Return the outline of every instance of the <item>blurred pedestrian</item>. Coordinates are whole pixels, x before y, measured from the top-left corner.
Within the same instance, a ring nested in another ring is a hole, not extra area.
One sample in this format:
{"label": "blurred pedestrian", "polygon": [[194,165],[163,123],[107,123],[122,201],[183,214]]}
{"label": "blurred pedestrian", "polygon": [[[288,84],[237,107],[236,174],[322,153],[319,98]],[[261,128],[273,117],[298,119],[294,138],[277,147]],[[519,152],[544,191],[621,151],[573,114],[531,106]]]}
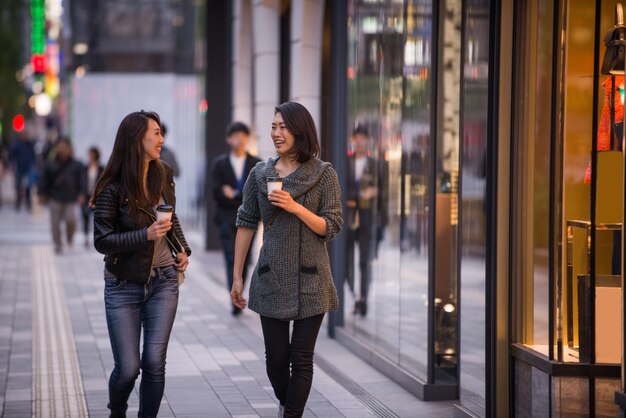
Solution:
{"label": "blurred pedestrian", "polygon": [[[212,184],[213,196],[217,206],[214,221],[219,228],[222,248],[226,264],[228,290],[232,289],[233,281],[233,269],[235,245],[235,239],[237,231],[236,223],[237,211],[242,202],[242,193],[245,182],[251,170],[260,160],[246,152],[250,133],[248,126],[240,122],[234,122],[227,127],[226,134],[226,141],[231,151],[215,158],[212,164]],[[250,252],[248,252],[243,268],[242,277],[245,285]],[[232,309],[233,315],[238,315],[242,310],[233,304]]]}
{"label": "blurred pedestrian", "polygon": [[56,253],[60,254],[63,249],[61,233],[61,224],[64,223],[67,243],[70,248],[73,244],[73,239],[77,223],[76,204],[84,204],[84,193],[85,187],[83,175],[83,168],[80,162],[73,158],[71,145],[68,138],[62,137],[57,140],[54,148],[55,158],[46,162],[40,181],[39,192],[41,203],[49,205],[52,236]]}
{"label": "blurred pedestrian", "polygon": [[4,177],[7,165],[6,160],[7,160],[5,147],[0,137],[0,207],[2,207],[3,201],[3,189]]}
{"label": "blurred pedestrian", "polygon": [[[91,203],[94,208],[94,243],[96,250],[105,255],[104,292],[107,325],[114,359],[114,367],[109,380],[109,401],[110,417],[125,417],[129,398],[141,369],[141,381],[139,393],[139,417],[157,417],[164,390],[165,368],[167,348],[177,309],[179,293],[178,276],[188,267],[188,257],[191,253],[175,211],[176,202],[172,169],[158,160],[164,142],[157,113],[141,111],[131,113],[123,119],[118,129],[112,153],[91,197]],[[156,220],[156,208],[166,204],[171,216]],[[143,326],[143,350],[140,350],[141,332]]]}
{"label": "blurred pedestrian", "polygon": [[[164,144],[162,147],[160,160],[165,162],[171,167],[173,171],[174,177],[178,177],[180,175],[181,171],[174,152],[168,146]],[[165,123],[161,123],[162,135],[165,141],[167,132],[167,128]]]}
{"label": "blurred pedestrian", "polygon": [[[243,297],[243,266],[253,236],[259,222],[263,222],[263,246],[250,284],[249,308],[260,314],[265,345],[267,374],[280,404],[279,415],[286,417],[301,417],[312,385],[314,348],[325,312],[338,309],[338,300],[332,277],[326,245],[327,241],[334,238],[342,227],[340,192],[337,175],[331,164],[318,159],[320,151],[315,125],[308,110],[298,103],[288,102],[276,107],[270,135],[279,157],[257,164],[248,177],[243,192],[243,202],[238,212],[233,287],[231,293],[233,304],[243,309],[248,302]],[[290,322],[294,322],[290,340]],[[279,186],[278,175],[282,180],[282,190]]]}
{"label": "blurred pedestrian", "polygon": [[14,169],[15,176],[16,210],[20,211],[23,201],[28,211],[32,209],[31,197],[31,189],[35,176],[34,172],[35,168],[36,155],[35,151],[34,142],[29,134],[30,130],[26,128],[18,134],[18,139],[13,142],[10,154],[10,159]]}
{"label": "blurred pedestrian", "polygon": [[347,236],[348,254],[348,280],[351,289],[354,293],[354,247],[358,247],[360,280],[359,295],[355,303],[353,313],[365,317],[367,313],[367,304],[369,288],[371,283],[371,264],[375,254],[377,223],[375,218],[377,207],[378,187],[377,162],[371,155],[371,146],[370,139],[367,129],[362,126],[357,126],[352,133],[352,143],[354,150],[348,161],[348,174],[346,192],[346,199],[348,232]]}
{"label": "blurred pedestrian", "polygon": [[94,146],[89,149],[88,154],[88,161],[83,172],[83,181],[85,185],[85,198],[83,203],[81,206],[81,210],[83,225],[83,230],[85,237],[85,247],[89,247],[89,241],[90,227],[92,215],[92,210],[89,203],[92,194],[95,189],[96,184],[103,171],[103,167],[100,163],[100,152],[98,148]]}

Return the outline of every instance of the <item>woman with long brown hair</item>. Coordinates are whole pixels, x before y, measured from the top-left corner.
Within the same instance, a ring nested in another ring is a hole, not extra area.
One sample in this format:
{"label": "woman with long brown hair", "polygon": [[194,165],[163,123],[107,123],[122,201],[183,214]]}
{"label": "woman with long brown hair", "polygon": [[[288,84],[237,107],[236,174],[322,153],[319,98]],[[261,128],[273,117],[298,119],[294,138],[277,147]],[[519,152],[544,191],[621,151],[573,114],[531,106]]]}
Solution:
{"label": "woman with long brown hair", "polygon": [[[111,156],[97,184],[90,203],[94,208],[94,245],[99,252],[105,255],[104,294],[107,324],[115,364],[109,380],[109,401],[110,417],[125,417],[128,399],[141,369],[142,373],[139,396],[139,417],[156,417],[164,391],[165,363],[167,348],[177,309],[179,290],[178,276],[186,270],[190,251],[175,211],[176,204],[172,169],[159,160],[163,140],[159,116],[155,113],[140,111],[127,115],[119,126]],[[164,210],[174,211],[170,218],[165,217],[157,221],[156,208],[160,205],[168,205]],[[143,327],[143,351],[139,347]]]}

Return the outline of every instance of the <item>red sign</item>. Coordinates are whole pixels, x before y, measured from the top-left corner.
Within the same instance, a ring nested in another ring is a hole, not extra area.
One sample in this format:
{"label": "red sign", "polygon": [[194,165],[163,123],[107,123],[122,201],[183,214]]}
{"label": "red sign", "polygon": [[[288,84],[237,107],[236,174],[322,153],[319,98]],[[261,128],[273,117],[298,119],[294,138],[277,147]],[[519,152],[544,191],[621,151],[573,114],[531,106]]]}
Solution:
{"label": "red sign", "polygon": [[21,132],[24,130],[25,124],[25,120],[23,115],[19,114],[13,117],[13,130],[16,132]]}
{"label": "red sign", "polygon": [[46,58],[44,54],[33,54],[31,60],[31,64],[32,68],[35,73],[41,73],[45,72],[46,66]]}

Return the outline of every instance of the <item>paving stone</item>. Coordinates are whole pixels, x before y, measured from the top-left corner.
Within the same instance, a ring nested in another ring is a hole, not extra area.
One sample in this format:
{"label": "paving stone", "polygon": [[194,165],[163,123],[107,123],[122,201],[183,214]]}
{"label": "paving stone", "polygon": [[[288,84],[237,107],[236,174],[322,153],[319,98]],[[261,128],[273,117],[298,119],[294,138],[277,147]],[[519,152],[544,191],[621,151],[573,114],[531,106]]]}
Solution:
{"label": "paving stone", "polygon": [[[36,333],[31,324],[39,318],[34,315],[32,282],[36,273],[48,274],[55,269],[64,273],[60,284],[64,300],[61,304],[68,317],[72,339],[70,350],[77,358],[81,390],[66,387],[66,393],[74,399],[83,398],[90,417],[108,417],[108,379],[113,362],[104,309],[103,290],[104,286],[102,256],[91,249],[75,248],[59,257],[51,256],[44,272],[37,269],[37,264],[32,262],[31,250],[51,251],[46,210],[32,216],[3,210],[0,219],[0,366],[0,416],[12,417],[33,416],[33,404],[58,408],[60,404],[56,395],[33,400],[33,361],[37,358],[33,349]],[[202,252],[200,243],[194,243],[194,251],[185,284],[181,289],[178,313],[168,351],[165,392],[159,417],[170,418],[275,417],[278,405],[266,375],[264,345],[258,316],[248,310],[236,318],[230,314],[230,304],[224,282],[223,258],[216,252]],[[356,378],[373,394],[379,386],[385,397],[402,402],[397,412],[418,411],[421,405],[426,414],[433,411],[452,417],[452,403],[446,403],[430,408],[350,354],[346,354],[338,344],[321,333],[316,356],[321,356],[330,364],[345,364],[359,373]],[[316,364],[313,385],[304,418],[362,417],[374,416],[370,409]],[[36,381],[55,389],[69,376],[55,364],[41,367],[37,372],[47,372]],[[16,231],[14,224],[27,231],[18,249],[6,238]],[[128,416],[137,415],[139,378],[129,400]],[[65,352],[54,347],[45,347],[49,356]],[[62,297],[51,291],[46,297]],[[386,394],[397,394],[394,399]]]}

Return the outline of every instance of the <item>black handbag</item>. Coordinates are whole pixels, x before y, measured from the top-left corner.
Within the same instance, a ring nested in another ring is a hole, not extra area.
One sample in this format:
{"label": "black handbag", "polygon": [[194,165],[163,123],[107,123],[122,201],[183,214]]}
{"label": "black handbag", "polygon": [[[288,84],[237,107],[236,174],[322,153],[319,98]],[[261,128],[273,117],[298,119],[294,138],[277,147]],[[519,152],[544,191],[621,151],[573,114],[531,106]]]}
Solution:
{"label": "black handbag", "polygon": [[623,9],[621,3],[616,3],[616,25],[606,33],[604,42],[606,48],[601,69],[601,73],[607,75],[624,74],[625,70],[626,29],[624,21]]}

